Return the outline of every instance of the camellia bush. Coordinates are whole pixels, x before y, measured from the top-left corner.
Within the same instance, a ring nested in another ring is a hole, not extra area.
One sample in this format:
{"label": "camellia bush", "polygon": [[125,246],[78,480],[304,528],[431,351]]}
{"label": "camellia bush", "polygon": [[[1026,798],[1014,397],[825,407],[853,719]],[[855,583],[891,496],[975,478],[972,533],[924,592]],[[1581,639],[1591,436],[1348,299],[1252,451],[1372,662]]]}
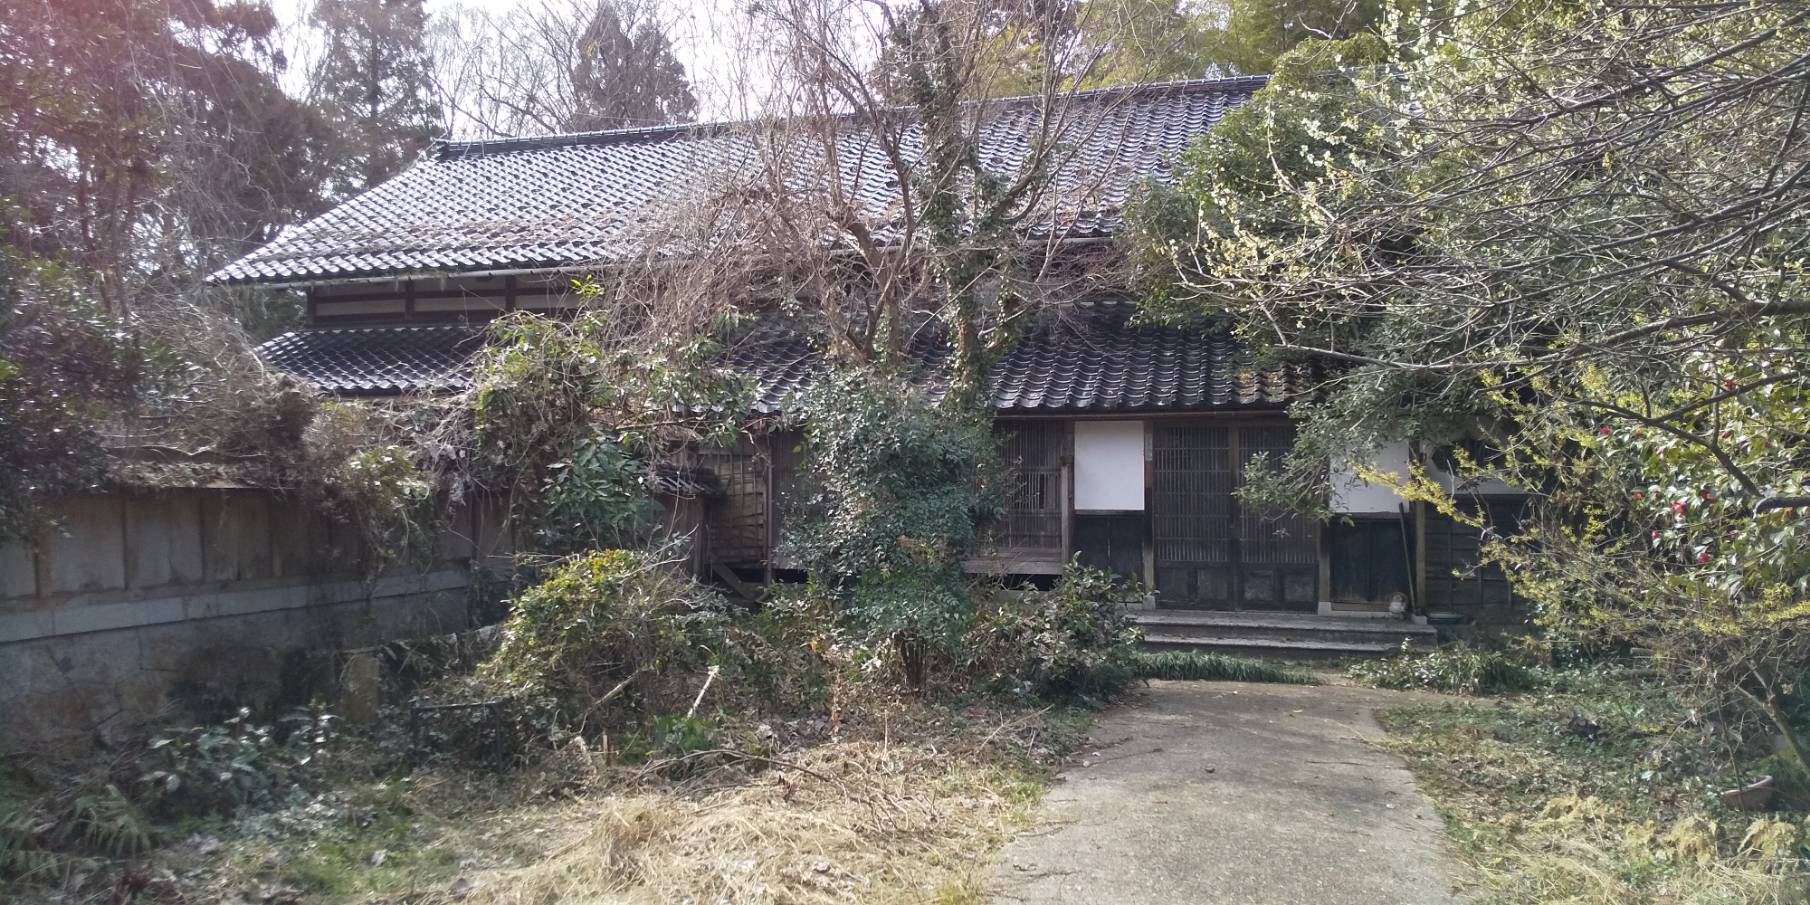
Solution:
{"label": "camellia bush", "polygon": [[1140,599],[1143,591],[1134,583],[1122,581],[1110,573],[1070,563],[1051,590],[997,591],[990,607],[983,608],[970,635],[970,666],[983,686],[1014,694],[1051,699],[1106,699],[1117,693],[1134,679],[1133,663],[1141,633],[1128,614],[1128,607]]}

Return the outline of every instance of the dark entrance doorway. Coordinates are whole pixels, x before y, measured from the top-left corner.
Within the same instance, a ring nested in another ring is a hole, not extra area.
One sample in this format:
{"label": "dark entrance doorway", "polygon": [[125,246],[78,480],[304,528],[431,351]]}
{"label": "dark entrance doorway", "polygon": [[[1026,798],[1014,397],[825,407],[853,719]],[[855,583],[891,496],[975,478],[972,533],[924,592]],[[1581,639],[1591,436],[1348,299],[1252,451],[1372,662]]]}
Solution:
{"label": "dark entrance doorway", "polygon": [[1164,606],[1313,612],[1317,610],[1318,546],[1315,523],[1289,515],[1271,515],[1251,510],[1233,496],[1252,457],[1265,452],[1273,462],[1292,446],[1295,429],[1287,423],[1246,424],[1199,421],[1156,421],[1152,427],[1152,480],[1150,505],[1158,602]]}

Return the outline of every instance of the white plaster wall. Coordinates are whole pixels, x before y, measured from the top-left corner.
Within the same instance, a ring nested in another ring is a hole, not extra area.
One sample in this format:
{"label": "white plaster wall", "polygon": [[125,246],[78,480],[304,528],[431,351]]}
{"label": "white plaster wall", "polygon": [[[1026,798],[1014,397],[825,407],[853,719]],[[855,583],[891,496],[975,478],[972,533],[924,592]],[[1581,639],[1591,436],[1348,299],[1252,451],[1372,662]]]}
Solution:
{"label": "white plaster wall", "polygon": [[1144,422],[1135,420],[1079,421],[1074,425],[1075,469],[1075,510],[1127,510],[1140,511],[1144,509]]}
{"label": "white plaster wall", "polygon": [[[1405,500],[1387,484],[1371,484],[1358,477],[1356,468],[1347,461],[1334,461],[1330,474],[1332,511],[1352,514],[1375,513],[1396,513]],[[1404,483],[1409,474],[1409,450],[1406,443],[1392,443],[1379,447],[1369,464],[1370,468],[1394,475]]]}

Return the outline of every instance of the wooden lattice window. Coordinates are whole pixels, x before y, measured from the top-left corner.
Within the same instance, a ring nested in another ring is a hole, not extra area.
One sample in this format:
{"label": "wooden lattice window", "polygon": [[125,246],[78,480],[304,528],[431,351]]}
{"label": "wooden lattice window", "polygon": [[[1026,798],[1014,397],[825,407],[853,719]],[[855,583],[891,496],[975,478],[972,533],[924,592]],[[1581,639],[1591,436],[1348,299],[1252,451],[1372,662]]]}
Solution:
{"label": "wooden lattice window", "polygon": [[997,428],[1001,446],[1001,458],[1008,471],[1004,518],[994,533],[993,542],[1000,552],[1018,554],[1030,552],[1052,554],[1056,559],[1062,556],[1064,496],[1067,492],[1065,466],[1072,457],[1072,426],[1066,421],[1024,421],[1002,423]]}

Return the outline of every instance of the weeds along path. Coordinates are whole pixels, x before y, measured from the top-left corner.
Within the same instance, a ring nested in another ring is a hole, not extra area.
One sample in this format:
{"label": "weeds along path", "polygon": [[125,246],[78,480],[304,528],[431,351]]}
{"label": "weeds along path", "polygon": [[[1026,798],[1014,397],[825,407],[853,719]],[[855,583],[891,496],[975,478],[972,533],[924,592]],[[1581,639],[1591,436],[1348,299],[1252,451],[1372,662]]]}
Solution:
{"label": "weeds along path", "polygon": [[1075,761],[1045,798],[1033,828],[1008,845],[991,887],[995,902],[1057,905],[1137,905],[1141,903],[1373,905],[1440,905],[1457,902],[1461,868],[1448,849],[1441,823],[1400,758],[1371,744],[1382,734],[1373,712],[1404,699],[1404,694],[1348,687],[1158,681],[1146,692],[1102,715]]}

